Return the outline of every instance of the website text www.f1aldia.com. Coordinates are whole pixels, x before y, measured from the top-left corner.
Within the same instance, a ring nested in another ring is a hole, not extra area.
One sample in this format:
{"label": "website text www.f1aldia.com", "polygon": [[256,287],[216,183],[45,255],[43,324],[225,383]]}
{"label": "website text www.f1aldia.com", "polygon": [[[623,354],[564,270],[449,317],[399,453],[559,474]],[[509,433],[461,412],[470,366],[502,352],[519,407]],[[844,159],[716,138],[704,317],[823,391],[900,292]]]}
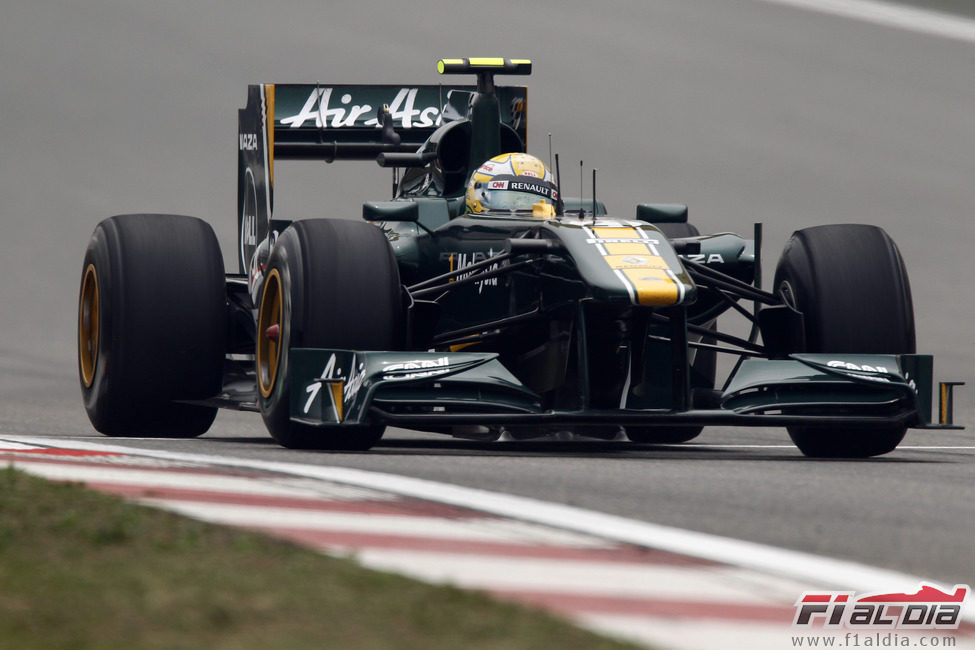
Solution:
{"label": "website text www.f1aldia.com", "polygon": [[794,634],[791,638],[793,648],[953,648],[958,647],[956,636],[949,630],[958,630],[962,623],[962,609],[971,590],[969,585],[956,584],[949,589],[923,581],[908,592],[872,592],[859,595],[852,591],[807,591],[802,593],[795,603],[796,610],[792,628],[812,632],[812,627],[824,630],[818,634]]}
{"label": "website text www.f1aldia.com", "polygon": [[792,647],[797,648],[948,648],[957,647],[957,638],[952,635],[910,635],[893,632],[845,632],[840,634],[796,635],[792,636]]}

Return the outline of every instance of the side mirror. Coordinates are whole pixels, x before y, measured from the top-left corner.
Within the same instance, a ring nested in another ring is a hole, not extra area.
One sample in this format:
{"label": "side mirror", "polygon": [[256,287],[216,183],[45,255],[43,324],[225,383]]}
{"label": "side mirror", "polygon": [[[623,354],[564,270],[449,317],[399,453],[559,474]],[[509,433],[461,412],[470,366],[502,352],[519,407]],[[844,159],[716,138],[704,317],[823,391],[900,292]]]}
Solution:
{"label": "side mirror", "polygon": [[385,201],[383,202],[368,202],[363,204],[363,210],[362,215],[364,220],[371,221],[392,221],[417,222],[419,218],[419,212],[418,205],[412,201]]}
{"label": "side mirror", "polygon": [[638,204],[636,211],[636,218],[641,221],[652,223],[686,223],[688,219],[688,206],[681,204]]}

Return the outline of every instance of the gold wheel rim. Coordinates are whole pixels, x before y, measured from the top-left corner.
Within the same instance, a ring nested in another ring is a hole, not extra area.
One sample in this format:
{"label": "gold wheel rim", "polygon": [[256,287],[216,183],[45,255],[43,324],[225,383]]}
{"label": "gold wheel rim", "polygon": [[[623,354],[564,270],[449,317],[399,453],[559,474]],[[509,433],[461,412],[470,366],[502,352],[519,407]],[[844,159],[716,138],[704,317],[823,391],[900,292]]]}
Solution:
{"label": "gold wheel rim", "polygon": [[79,320],[78,324],[79,340],[79,364],[82,382],[86,388],[90,388],[94,381],[99,353],[99,330],[100,314],[99,293],[97,273],[93,264],[89,264],[84,273],[79,304]]}
{"label": "gold wheel rim", "polygon": [[[281,279],[277,269],[272,269],[265,282],[258,318],[256,359],[259,388],[262,396],[266,398],[270,397],[274,387],[280,362],[282,335],[283,305]],[[273,339],[268,336],[268,330],[277,325],[277,336]]]}

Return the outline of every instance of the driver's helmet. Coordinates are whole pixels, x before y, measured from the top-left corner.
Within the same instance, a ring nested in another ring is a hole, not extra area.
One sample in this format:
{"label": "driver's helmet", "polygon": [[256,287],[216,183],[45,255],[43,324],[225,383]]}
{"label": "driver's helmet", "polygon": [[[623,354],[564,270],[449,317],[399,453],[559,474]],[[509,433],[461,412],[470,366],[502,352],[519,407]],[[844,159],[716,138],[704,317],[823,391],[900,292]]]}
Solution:
{"label": "driver's helmet", "polygon": [[524,153],[508,153],[495,156],[480,166],[472,175],[466,191],[466,212],[475,214],[522,215],[544,218],[553,218],[557,212],[556,206],[559,200],[553,174],[538,158]]}

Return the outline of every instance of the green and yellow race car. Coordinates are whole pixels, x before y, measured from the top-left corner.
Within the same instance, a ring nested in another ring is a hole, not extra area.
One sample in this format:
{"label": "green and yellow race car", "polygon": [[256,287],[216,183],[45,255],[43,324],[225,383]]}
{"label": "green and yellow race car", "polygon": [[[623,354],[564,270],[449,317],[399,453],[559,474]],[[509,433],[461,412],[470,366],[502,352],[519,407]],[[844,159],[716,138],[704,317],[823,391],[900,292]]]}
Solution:
{"label": "green and yellow race car", "polygon": [[[627,216],[610,215],[601,200],[562,196],[558,159],[547,164],[526,153],[527,90],[520,86],[495,86],[495,76],[530,74],[530,60],[443,59],[439,73],[473,75],[477,85],[252,85],[239,116],[238,161],[239,269],[228,275],[213,228],[198,218],[136,213],[108,218],[96,227],[85,256],[79,302],[79,374],[86,409],[95,428],[108,435],[195,436],[207,432],[219,407],[259,411],[274,439],[286,447],[365,450],[377,443],[388,425],[490,440],[572,434],[640,443],[677,443],[691,440],[707,425],[784,427],[803,454],[819,457],[869,457],[894,450],[909,428],[952,428],[952,382],[940,383],[939,416],[932,422],[933,357],[916,353],[911,289],[896,243],[879,227],[847,224],[814,227],[795,232],[778,261],[772,288],[762,289],[761,227],[750,238],[728,233],[702,235],[688,222],[686,205],[646,203]],[[273,213],[274,161],[279,159],[374,160],[393,171],[392,196],[362,204],[362,219],[278,220]],[[720,316],[737,312],[751,322],[750,333],[734,335],[717,327]],[[734,359],[727,377],[717,380],[717,354]]]}

